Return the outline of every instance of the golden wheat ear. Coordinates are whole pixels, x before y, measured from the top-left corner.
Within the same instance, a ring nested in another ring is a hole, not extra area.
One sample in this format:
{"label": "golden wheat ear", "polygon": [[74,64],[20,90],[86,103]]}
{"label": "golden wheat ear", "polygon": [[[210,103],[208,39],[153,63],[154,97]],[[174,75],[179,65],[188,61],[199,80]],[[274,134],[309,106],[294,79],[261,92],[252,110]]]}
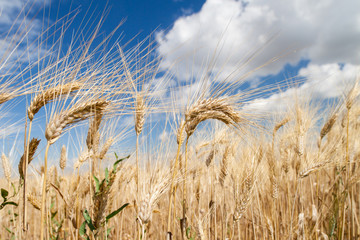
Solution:
{"label": "golden wheat ear", "polygon": [[209,98],[207,99],[200,100],[196,102],[186,111],[185,116],[185,122],[186,120],[185,130],[189,138],[194,132],[199,123],[208,119],[215,119],[220,121],[228,125],[235,125],[243,121],[239,114],[234,109],[232,105],[222,98]]}
{"label": "golden wheat ear", "polygon": [[101,112],[105,110],[105,108],[109,105],[108,101],[99,99],[101,100],[94,100],[80,104],[81,105],[76,105],[66,111],[61,112],[59,115],[55,115],[47,125],[45,132],[45,136],[47,140],[50,145],[57,141],[60,137],[66,127],[68,127],[73,124],[86,119],[93,115],[97,112]]}
{"label": "golden wheat ear", "polygon": [[4,172],[5,177],[10,184],[11,181],[11,165],[10,165],[8,157],[3,153],[1,157],[3,170]]}
{"label": "golden wheat ear", "polygon": [[[41,140],[37,139],[38,138],[33,138],[30,143],[29,147],[28,160],[28,164],[30,164],[33,159],[38,146]],[[18,167],[19,173],[21,178],[24,178],[24,173],[26,157],[27,153],[25,149],[24,153],[21,158]]]}
{"label": "golden wheat ear", "polygon": [[71,82],[66,84],[55,86],[57,87],[50,88],[41,93],[37,95],[33,98],[27,111],[29,120],[33,120],[35,114],[44,106],[48,103],[54,100],[63,95],[66,95],[78,90],[82,88],[83,84],[79,82]]}
{"label": "golden wheat ear", "polygon": [[8,93],[0,93],[0,104],[4,103],[10,100],[14,97],[16,97],[12,94]]}
{"label": "golden wheat ear", "polygon": [[60,162],[60,167],[63,171],[65,169],[67,160],[67,150],[65,145],[63,145],[61,149]]}

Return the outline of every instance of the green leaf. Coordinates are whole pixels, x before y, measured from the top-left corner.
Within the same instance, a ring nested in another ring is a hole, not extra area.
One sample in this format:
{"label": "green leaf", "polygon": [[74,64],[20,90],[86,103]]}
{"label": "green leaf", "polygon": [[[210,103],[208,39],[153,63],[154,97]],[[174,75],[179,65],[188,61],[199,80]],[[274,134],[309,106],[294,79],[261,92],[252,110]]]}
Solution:
{"label": "green leaf", "polygon": [[51,213],[51,220],[53,220],[56,216],[58,212],[56,211],[53,213]]}
{"label": "green leaf", "polygon": [[92,221],[92,220],[87,210],[85,209],[83,213],[83,215],[85,219],[86,223],[92,232],[93,231],[96,229],[93,224]]}
{"label": "green leaf", "polygon": [[114,163],[112,172],[115,173],[116,173],[117,169],[117,166],[118,164],[126,159],[127,159],[131,156],[129,155],[121,159],[116,158],[119,159]]}
{"label": "green leaf", "polygon": [[14,202],[10,201],[11,202],[5,202],[1,204],[1,208],[2,208],[7,205],[19,206],[18,205],[18,204]]}
{"label": "green leaf", "polygon": [[106,236],[108,237],[112,229],[113,228],[108,228],[106,231]]}
{"label": "green leaf", "polygon": [[107,216],[106,217],[106,222],[113,217],[123,210],[123,209],[129,205],[129,203],[127,203],[125,204],[118,209],[114,211]]}
{"label": "green leaf", "polygon": [[105,176],[106,182],[108,185],[109,181],[109,171],[107,167],[105,170]]}
{"label": "green leaf", "polygon": [[79,230],[80,237],[81,235],[82,237],[87,239],[88,237],[88,235],[86,233],[86,221],[84,221],[80,227]]}
{"label": "green leaf", "polygon": [[14,234],[9,228],[5,227],[4,227],[10,234]]}
{"label": "green leaf", "polygon": [[5,202],[8,195],[8,191],[2,188],[1,189],[1,195],[4,200]]}
{"label": "green leaf", "polygon": [[98,193],[100,190],[100,186],[99,179],[95,176],[93,176],[94,179],[96,184],[95,189],[96,187],[95,192],[96,193]]}
{"label": "green leaf", "polygon": [[192,234],[190,234],[191,228],[189,227],[187,228],[186,229],[186,236],[189,240],[191,237],[190,235]]}
{"label": "green leaf", "polygon": [[15,185],[13,184],[15,183],[11,183],[11,185],[13,188],[13,193],[12,197],[13,197],[17,194]]}

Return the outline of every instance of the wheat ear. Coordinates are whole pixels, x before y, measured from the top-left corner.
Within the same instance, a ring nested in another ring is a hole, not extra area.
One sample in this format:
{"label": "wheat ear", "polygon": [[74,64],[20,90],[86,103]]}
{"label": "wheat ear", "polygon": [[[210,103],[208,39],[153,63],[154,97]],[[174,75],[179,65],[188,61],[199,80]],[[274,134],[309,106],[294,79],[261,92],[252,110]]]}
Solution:
{"label": "wheat ear", "polygon": [[94,117],[91,121],[90,124],[88,131],[86,142],[87,146],[89,150],[92,149],[96,152],[99,144],[100,137],[99,130],[103,115],[104,114],[100,111],[101,112],[95,112]]}
{"label": "wheat ear", "polygon": [[6,178],[9,184],[11,181],[11,169],[8,157],[3,153],[1,157],[2,162],[2,166],[4,171],[5,178]]}
{"label": "wheat ear", "polygon": [[322,139],[329,133],[336,121],[338,116],[337,114],[333,114],[330,119],[326,122],[320,132],[320,139]]}
{"label": "wheat ear", "polygon": [[26,149],[23,154],[18,165],[18,167],[19,173],[21,178],[24,178],[25,166],[25,160],[27,155],[28,160],[28,164],[30,164],[30,163],[33,159],[38,146],[41,140],[37,139],[38,138],[33,138],[30,143],[29,146],[29,152],[27,153]]}
{"label": "wheat ear", "polygon": [[0,104],[2,104],[10,100],[15,97],[13,94],[7,93],[0,93]]}
{"label": "wheat ear", "polygon": [[196,102],[186,111],[185,116],[185,130],[189,138],[194,132],[199,123],[208,119],[215,119],[220,121],[228,125],[235,125],[241,122],[243,120],[240,116],[228,102],[223,98],[211,98],[207,99],[200,100]]}
{"label": "wheat ear", "polygon": [[78,90],[82,87],[82,84],[78,82],[71,82],[66,84],[55,86],[57,87],[50,88],[39,94],[35,96],[32,100],[30,105],[27,110],[28,114],[28,118],[32,121],[34,117],[35,114],[44,106],[48,103],[52,101],[62,95],[65,95]]}
{"label": "wheat ear", "polygon": [[136,142],[136,176],[137,192],[138,196],[139,194],[139,183],[140,171],[138,155],[139,147],[139,135],[141,134],[145,120],[145,105],[143,97],[139,94],[138,95],[136,98],[135,115],[135,122]]}
{"label": "wheat ear", "polygon": [[186,192],[187,194],[186,187],[187,163],[188,160],[187,153],[188,141],[190,137],[194,132],[198,124],[208,119],[213,119],[218,120],[228,125],[236,125],[240,123],[242,119],[238,113],[234,109],[232,105],[224,98],[209,98],[207,99],[200,99],[188,108],[185,114],[185,129],[187,136],[185,146],[185,165],[184,174],[185,172],[183,187],[183,207],[182,230],[186,227]]}
{"label": "wheat ear", "polygon": [[99,154],[99,158],[100,160],[104,159],[108,151],[115,139],[114,139],[110,137],[108,140],[107,138],[107,140],[103,146]]}
{"label": "wheat ear", "polygon": [[88,118],[95,114],[96,112],[105,110],[109,103],[108,101],[99,99],[101,100],[93,100],[73,107],[68,110],[63,112],[58,115],[55,115],[47,125],[45,132],[45,136],[50,145],[58,140],[62,133],[64,129],[72,124],[76,123],[80,121]]}
{"label": "wheat ear", "polygon": [[66,147],[64,144],[61,149],[60,162],[60,167],[63,171],[65,169],[67,160],[67,152]]}

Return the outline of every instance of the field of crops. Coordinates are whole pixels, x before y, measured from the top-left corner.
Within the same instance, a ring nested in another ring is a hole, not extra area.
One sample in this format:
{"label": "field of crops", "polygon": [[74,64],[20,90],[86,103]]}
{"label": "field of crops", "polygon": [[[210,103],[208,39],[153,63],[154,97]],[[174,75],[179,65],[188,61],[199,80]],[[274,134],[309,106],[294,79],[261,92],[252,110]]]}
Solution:
{"label": "field of crops", "polygon": [[[292,80],[248,90],[242,88],[246,74],[241,77],[235,74],[227,79],[220,79],[221,74],[210,74],[216,54],[204,68],[204,73],[192,77],[192,84],[197,87],[186,93],[187,85],[177,81],[170,73],[160,71],[161,59],[153,56],[156,48],[149,39],[128,50],[118,42],[108,47],[111,36],[98,38],[99,24],[92,29],[86,40],[79,40],[62,54],[57,54],[63,37],[59,27],[51,28],[27,47],[25,55],[40,52],[36,44],[49,44],[44,36],[60,34],[49,52],[38,54],[38,59],[24,67],[12,50],[20,44],[18,38],[3,48],[0,63],[0,134],[3,147],[0,152],[2,164],[0,219],[0,239],[233,239],[360,239],[360,130],[359,79],[354,79],[353,84],[346,87],[342,97],[325,102],[295,91],[287,101],[288,105],[278,112],[257,111],[252,107],[253,100],[260,96],[268,96],[273,91],[301,85],[301,80]],[[27,33],[23,24],[16,35],[19,39]],[[271,66],[271,61],[263,65]]]}

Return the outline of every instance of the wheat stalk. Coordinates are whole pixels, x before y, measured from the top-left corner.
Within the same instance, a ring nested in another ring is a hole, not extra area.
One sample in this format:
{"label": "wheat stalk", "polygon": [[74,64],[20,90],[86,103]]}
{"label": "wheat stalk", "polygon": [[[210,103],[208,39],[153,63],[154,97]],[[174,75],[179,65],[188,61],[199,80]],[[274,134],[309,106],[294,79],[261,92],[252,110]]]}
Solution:
{"label": "wheat stalk", "polygon": [[[28,132],[25,133],[25,151],[26,153],[30,152],[29,149],[29,144],[32,126],[33,119],[36,113],[44,106],[48,103],[59,97],[63,95],[69,94],[81,88],[83,84],[79,82],[71,82],[66,84],[57,86],[52,88],[50,88],[41,93],[37,95],[33,98],[27,111],[29,120],[30,120]],[[26,218],[27,216],[25,200],[26,193],[27,179],[27,170],[29,159],[29,155],[25,154],[25,160],[22,169],[22,173],[24,181],[23,194],[23,228],[25,232],[27,227]],[[29,136],[26,141],[26,134]],[[20,172],[20,165],[19,170]]]}
{"label": "wheat stalk", "polygon": [[108,106],[109,102],[105,100],[97,99],[83,103],[75,105],[68,110],[62,112],[58,115],[54,115],[47,125],[45,132],[45,136],[47,140],[47,144],[45,152],[44,167],[44,176],[42,192],[41,220],[41,239],[43,239],[44,229],[45,216],[46,194],[46,189],[47,167],[47,162],[48,152],[50,145],[54,143],[59,139],[65,128],[73,124],[86,119],[94,115],[98,111],[102,112]]}
{"label": "wheat stalk", "polygon": [[99,130],[103,115],[103,112],[101,111],[94,113],[94,117],[90,123],[87,136],[86,143],[89,150],[92,149],[96,152],[99,144],[100,136]]}

